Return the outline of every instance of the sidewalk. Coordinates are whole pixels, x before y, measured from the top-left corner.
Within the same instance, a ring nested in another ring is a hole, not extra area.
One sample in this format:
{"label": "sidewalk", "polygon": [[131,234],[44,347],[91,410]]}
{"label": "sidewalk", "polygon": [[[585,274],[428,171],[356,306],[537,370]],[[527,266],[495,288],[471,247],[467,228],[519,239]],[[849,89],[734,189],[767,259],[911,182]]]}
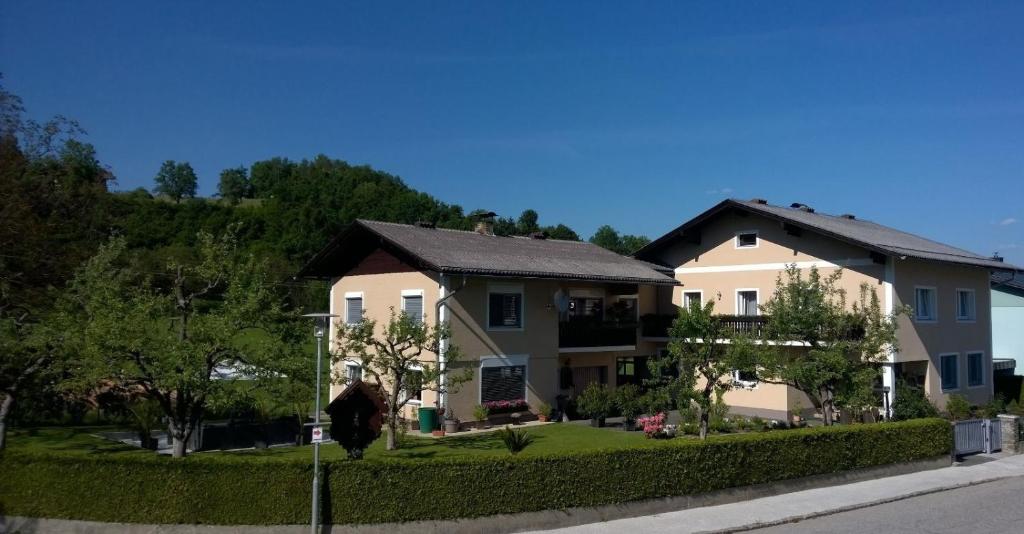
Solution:
{"label": "sidewalk", "polygon": [[950,467],[842,485],[796,492],[729,504],[699,508],[538,532],[569,534],[590,534],[628,532],[732,532],[785,523],[817,516],[861,508],[921,495],[1017,476],[1024,476],[1024,455],[978,455]]}

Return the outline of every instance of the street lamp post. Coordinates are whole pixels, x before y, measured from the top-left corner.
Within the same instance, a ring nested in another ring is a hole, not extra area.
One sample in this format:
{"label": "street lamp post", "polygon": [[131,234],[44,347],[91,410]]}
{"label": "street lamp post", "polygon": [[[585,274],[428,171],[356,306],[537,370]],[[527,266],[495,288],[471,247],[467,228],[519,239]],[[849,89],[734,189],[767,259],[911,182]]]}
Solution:
{"label": "street lamp post", "polygon": [[[321,378],[322,344],[324,336],[330,325],[330,318],[338,316],[328,313],[315,313],[302,315],[314,319],[314,336],[316,340],[316,375],[315,398],[315,407],[313,431],[319,430],[321,422],[320,418],[321,412]],[[319,473],[319,453],[320,441],[313,441],[313,455],[314,469],[312,489],[311,534],[317,534],[320,522],[319,513],[319,493],[320,488]]]}

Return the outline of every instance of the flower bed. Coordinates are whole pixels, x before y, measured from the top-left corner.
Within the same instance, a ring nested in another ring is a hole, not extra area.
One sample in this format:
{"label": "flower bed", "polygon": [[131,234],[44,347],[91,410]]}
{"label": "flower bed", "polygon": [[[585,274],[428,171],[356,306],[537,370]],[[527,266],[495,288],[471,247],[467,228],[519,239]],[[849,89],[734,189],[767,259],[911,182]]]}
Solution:
{"label": "flower bed", "polygon": [[490,414],[506,413],[511,412],[527,410],[528,409],[528,405],[525,399],[519,399],[515,400],[505,400],[484,402],[483,406],[487,408]]}

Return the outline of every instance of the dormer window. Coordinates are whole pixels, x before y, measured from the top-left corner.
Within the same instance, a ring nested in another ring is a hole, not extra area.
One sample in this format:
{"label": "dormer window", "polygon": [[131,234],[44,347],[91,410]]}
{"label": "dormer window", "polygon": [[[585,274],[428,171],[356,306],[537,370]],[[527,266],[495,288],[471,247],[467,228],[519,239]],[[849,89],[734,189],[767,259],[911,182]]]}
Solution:
{"label": "dormer window", "polygon": [[735,242],[735,248],[739,249],[742,248],[757,248],[758,244],[758,233],[755,231],[743,231],[736,233]]}

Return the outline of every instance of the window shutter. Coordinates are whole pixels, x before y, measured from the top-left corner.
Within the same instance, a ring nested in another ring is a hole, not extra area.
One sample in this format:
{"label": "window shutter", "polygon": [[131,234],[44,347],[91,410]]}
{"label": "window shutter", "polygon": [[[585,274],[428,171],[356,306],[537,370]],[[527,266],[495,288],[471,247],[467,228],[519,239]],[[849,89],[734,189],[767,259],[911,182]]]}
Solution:
{"label": "window shutter", "polygon": [[508,366],[504,367],[484,367],[481,371],[481,402],[524,400],[526,393],[525,366]]}
{"label": "window shutter", "polygon": [[347,298],[347,313],[346,322],[349,324],[355,324],[361,322],[363,318],[363,305],[362,298]]}
{"label": "window shutter", "polygon": [[511,326],[515,327],[520,325],[519,316],[519,295],[513,294],[505,294],[503,300],[503,322],[504,326]]}
{"label": "window shutter", "polygon": [[404,310],[407,315],[416,322],[422,322],[423,318],[423,296],[403,296],[404,304]]}

